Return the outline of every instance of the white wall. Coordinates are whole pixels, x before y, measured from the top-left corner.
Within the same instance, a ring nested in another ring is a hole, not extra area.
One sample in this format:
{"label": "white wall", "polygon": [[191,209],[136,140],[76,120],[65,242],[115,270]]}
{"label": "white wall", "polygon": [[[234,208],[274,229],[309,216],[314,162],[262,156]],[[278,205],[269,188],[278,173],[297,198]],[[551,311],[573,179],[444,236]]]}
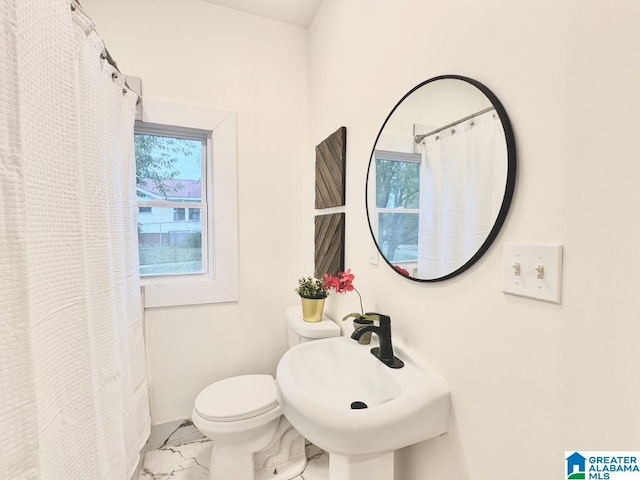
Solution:
{"label": "white wall", "polygon": [[[431,0],[324,0],[310,30],[310,146],[315,144],[340,125],[347,125],[347,201],[346,260],[368,309],[391,313],[394,336],[409,342],[440,369],[452,388],[454,418],[450,434],[397,453],[397,479],[459,479],[564,478],[564,450],[635,450],[640,444],[640,275],[640,199],[638,150],[640,146],[640,75],[638,23],[640,4],[634,0],[576,0],[443,2]],[[428,78],[447,73],[466,75],[485,83],[500,98],[510,115],[517,139],[520,166],[512,210],[498,240],[478,264],[456,279],[436,284],[413,283],[392,272],[386,265],[372,266],[368,262],[370,240],[364,206],[364,189],[367,164],[378,129],[397,100],[415,85]],[[565,244],[563,304],[557,305],[502,294],[500,274],[501,244],[507,241],[553,241]],[[329,307],[339,314],[354,309],[356,300],[347,296]]]}
{"label": "white wall", "polygon": [[313,207],[313,164],[304,161],[303,155],[308,151],[308,91],[307,30],[195,0],[82,0],[83,7],[96,22],[109,50],[124,74],[141,77],[144,96],[165,100],[233,110],[238,114],[238,133],[240,277],[240,302],[233,304],[147,310],[147,339],[152,405],[152,422],[156,424],[190,416],[194,398],[202,388],[213,381],[239,373],[274,373],[279,358],[286,348],[285,308],[299,300],[294,291],[299,276],[313,273],[313,218],[305,214]]}

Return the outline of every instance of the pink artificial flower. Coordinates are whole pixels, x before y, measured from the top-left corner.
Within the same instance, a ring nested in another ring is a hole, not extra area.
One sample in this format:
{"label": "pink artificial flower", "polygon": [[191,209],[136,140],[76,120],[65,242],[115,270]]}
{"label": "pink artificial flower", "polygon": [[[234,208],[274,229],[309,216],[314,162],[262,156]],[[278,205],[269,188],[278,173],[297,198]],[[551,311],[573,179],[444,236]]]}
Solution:
{"label": "pink artificial flower", "polygon": [[349,268],[346,272],[339,272],[336,277],[330,276],[326,274],[324,276],[325,284],[327,287],[336,291],[336,293],[344,293],[349,292],[354,290],[354,286],[352,284],[354,277]]}
{"label": "pink artificial flower", "polygon": [[327,289],[332,289],[337,291],[339,287],[339,279],[336,277],[330,276],[326,274],[324,274],[324,284]]}
{"label": "pink artificial flower", "polygon": [[354,291],[358,294],[361,310],[363,312],[361,295],[358,291],[353,285],[353,281],[355,277],[352,273],[349,268],[346,272],[339,272],[336,277],[330,276],[326,274],[324,276],[324,283],[327,288],[341,294],[344,293]]}
{"label": "pink artificial flower", "polygon": [[345,291],[349,292],[354,290],[354,287],[352,283],[354,279],[354,275],[352,274],[350,268],[345,272],[339,272],[338,276],[340,284],[341,293]]}

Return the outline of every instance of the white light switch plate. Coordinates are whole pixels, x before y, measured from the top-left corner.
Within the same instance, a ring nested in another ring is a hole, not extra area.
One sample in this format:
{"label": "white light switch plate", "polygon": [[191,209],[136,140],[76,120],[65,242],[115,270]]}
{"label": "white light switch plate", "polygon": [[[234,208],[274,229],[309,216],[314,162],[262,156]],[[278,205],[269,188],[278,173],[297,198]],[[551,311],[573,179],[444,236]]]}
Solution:
{"label": "white light switch plate", "polygon": [[507,293],[561,304],[562,266],[563,246],[559,244],[544,243],[536,244],[505,243],[503,247],[502,268],[502,291]]}

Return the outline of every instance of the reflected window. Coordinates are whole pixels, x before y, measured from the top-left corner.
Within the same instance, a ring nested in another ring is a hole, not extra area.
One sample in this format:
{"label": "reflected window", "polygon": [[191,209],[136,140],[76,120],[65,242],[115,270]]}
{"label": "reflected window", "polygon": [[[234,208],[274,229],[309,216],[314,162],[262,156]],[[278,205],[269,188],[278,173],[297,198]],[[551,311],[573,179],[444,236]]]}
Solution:
{"label": "reflected window", "polygon": [[410,268],[417,262],[418,250],[420,185],[420,155],[400,152],[382,151],[375,151],[376,183],[377,234],[378,244],[387,260],[395,265],[403,265]]}

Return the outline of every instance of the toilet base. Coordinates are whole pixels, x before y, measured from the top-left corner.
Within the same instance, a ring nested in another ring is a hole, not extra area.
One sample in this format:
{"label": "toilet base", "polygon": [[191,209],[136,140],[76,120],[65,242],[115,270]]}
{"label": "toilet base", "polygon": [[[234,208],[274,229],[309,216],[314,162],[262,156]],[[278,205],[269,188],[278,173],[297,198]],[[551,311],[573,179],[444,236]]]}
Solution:
{"label": "toilet base", "polygon": [[275,432],[268,445],[256,452],[252,452],[251,444],[229,443],[214,439],[209,474],[209,480],[288,480],[295,477],[304,471],[306,464],[305,440],[290,424],[284,416],[280,416]]}
{"label": "toilet base", "polygon": [[305,440],[290,424],[283,415],[280,419],[279,429],[283,432],[279,441],[254,454],[254,463],[256,474],[256,480],[288,480],[298,475],[304,471],[307,461],[305,447]]}

